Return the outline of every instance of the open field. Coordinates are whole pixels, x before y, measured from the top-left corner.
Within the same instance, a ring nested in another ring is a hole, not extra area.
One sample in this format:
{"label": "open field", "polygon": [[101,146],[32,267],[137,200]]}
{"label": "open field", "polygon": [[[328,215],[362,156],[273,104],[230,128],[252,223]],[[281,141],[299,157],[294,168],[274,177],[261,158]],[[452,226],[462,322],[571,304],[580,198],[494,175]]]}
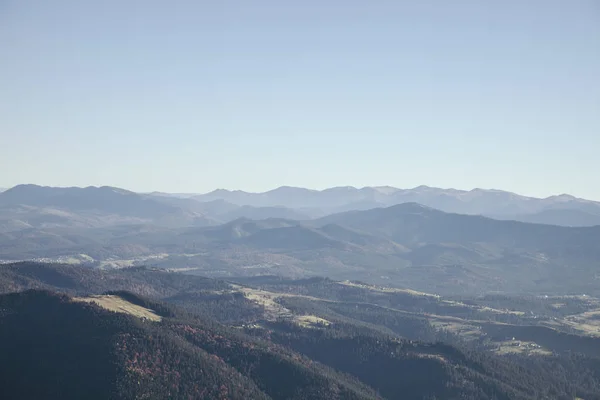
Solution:
{"label": "open field", "polygon": [[327,326],[331,323],[325,319],[311,315],[301,315],[295,317],[295,321],[300,325],[304,327],[311,327],[317,325],[323,325]]}
{"label": "open field", "polygon": [[522,341],[516,340],[510,340],[497,343],[498,347],[495,351],[498,355],[511,354],[541,355],[551,355],[552,353],[537,344],[533,342]]}
{"label": "open field", "polygon": [[74,298],[75,301],[87,302],[94,303],[108,310],[132,315],[140,318],[144,318],[153,321],[160,321],[162,318],[151,310],[129,302],[118,296],[110,295],[99,295],[95,296]]}
{"label": "open field", "polygon": [[303,296],[296,296],[283,293],[277,293],[256,289],[232,285],[240,291],[249,300],[261,305],[265,310],[265,317],[270,320],[275,320],[279,318],[288,318],[303,327],[310,327],[321,324],[322,325],[328,325],[331,323],[325,319],[312,315],[294,315],[290,310],[279,304],[276,300],[281,297],[305,297]]}

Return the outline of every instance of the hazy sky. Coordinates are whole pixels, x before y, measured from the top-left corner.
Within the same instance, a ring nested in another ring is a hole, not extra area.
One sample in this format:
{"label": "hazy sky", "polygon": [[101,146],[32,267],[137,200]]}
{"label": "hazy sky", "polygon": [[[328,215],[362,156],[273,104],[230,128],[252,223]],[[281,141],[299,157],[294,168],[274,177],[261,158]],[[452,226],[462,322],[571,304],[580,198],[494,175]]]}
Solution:
{"label": "hazy sky", "polygon": [[411,0],[196,1],[72,0],[0,0],[0,187],[29,183],[62,186],[112,185],[142,191],[204,192],[218,187],[258,191],[285,185],[319,188],[342,185],[442,186],[469,189],[475,187],[504,189],[539,196],[565,192],[600,200],[600,2],[596,0]]}

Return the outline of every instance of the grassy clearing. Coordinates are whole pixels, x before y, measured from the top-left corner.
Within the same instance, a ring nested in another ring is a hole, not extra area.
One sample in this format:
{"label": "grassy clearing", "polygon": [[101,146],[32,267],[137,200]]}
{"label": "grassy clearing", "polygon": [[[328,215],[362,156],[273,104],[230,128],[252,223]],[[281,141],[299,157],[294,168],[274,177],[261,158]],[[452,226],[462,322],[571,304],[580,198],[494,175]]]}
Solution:
{"label": "grassy clearing", "polygon": [[427,318],[433,327],[439,330],[444,330],[458,335],[467,340],[475,340],[481,338],[483,334],[479,325],[469,323],[468,321],[457,318],[447,317],[433,317]]}
{"label": "grassy clearing", "polygon": [[316,326],[321,325],[327,326],[330,325],[330,322],[322,318],[312,315],[300,315],[302,316],[297,316],[294,318],[295,322],[304,327],[312,327]]}
{"label": "grassy clearing", "polygon": [[247,299],[260,305],[264,308],[266,319],[273,320],[284,317],[292,317],[292,312],[275,301],[281,294],[234,285],[233,286],[243,294]]}
{"label": "grassy clearing", "polygon": [[243,293],[246,298],[264,307],[265,313],[265,318],[268,320],[275,320],[279,318],[286,318],[304,327],[315,327],[319,325],[323,325],[328,326],[330,322],[322,318],[312,315],[294,315],[291,311],[280,304],[276,301],[278,298],[285,297],[295,297],[295,296],[282,293],[277,293],[244,287],[236,285],[231,286]]}
{"label": "grassy clearing", "polygon": [[594,309],[583,313],[570,315],[564,317],[541,322],[541,325],[547,326],[562,331],[570,332],[571,330],[575,330],[577,334],[583,335],[585,336],[600,337],[600,309]]}
{"label": "grassy clearing", "polygon": [[513,354],[538,355],[551,355],[552,353],[546,349],[540,346],[533,342],[522,341],[516,340],[505,341],[496,343],[498,346],[495,352],[500,355]]}
{"label": "grassy clearing", "polygon": [[[499,314],[510,314],[518,316],[525,316],[526,313],[521,311],[517,311],[505,309],[497,309],[485,306],[481,306],[483,307],[471,307],[480,311],[489,312]],[[462,303],[459,304],[469,307],[468,306]]]}
{"label": "grassy clearing", "polygon": [[441,361],[442,363],[446,363],[448,362],[446,358],[441,355],[437,354],[419,353],[413,352],[415,353],[408,353],[414,357],[424,359],[432,359]]}
{"label": "grassy clearing", "polygon": [[596,310],[596,312],[586,312],[586,313],[569,316],[560,321],[565,325],[568,326],[578,331],[582,334],[596,337],[600,337],[600,320],[597,319],[598,315]]}
{"label": "grassy clearing", "polygon": [[111,295],[97,295],[99,296],[82,297],[74,298],[75,301],[94,303],[108,310],[132,315],[140,318],[144,318],[153,321],[160,321],[162,318],[151,310],[129,302],[117,296]]}

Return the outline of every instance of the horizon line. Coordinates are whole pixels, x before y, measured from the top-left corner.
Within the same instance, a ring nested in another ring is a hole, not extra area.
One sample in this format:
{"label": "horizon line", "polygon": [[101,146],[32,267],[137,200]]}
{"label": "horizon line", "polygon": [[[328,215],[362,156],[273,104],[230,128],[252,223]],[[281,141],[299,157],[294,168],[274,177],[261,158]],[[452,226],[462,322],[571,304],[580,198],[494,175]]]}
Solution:
{"label": "horizon line", "polygon": [[453,191],[465,193],[470,193],[475,191],[508,193],[526,198],[542,200],[557,197],[570,197],[574,199],[595,202],[600,202],[600,200],[593,200],[575,196],[568,193],[553,194],[545,197],[541,197],[521,194],[520,193],[501,189],[476,187],[471,189],[461,189],[450,187],[445,188],[436,186],[421,185],[410,188],[405,188],[389,185],[378,185],[357,187],[351,185],[333,186],[322,189],[318,189],[299,186],[283,185],[264,191],[252,191],[237,189],[217,188],[207,192],[179,191],[173,192],[157,190],[147,191],[138,191],[110,185],[97,185],[79,186],[75,185],[67,186],[60,186],[44,185],[33,183],[23,183],[8,187],[0,186],[0,194],[20,186],[34,186],[44,188],[69,189],[104,188],[110,188],[128,191],[133,193],[142,194],[148,194],[161,193],[175,195],[182,195],[197,196],[208,195],[220,191],[225,191],[231,193],[240,192],[248,194],[264,194],[283,189],[297,189],[320,193],[328,190],[339,189],[344,189],[359,190],[385,188],[393,189],[399,191],[412,191],[420,189],[430,189],[446,191]]}

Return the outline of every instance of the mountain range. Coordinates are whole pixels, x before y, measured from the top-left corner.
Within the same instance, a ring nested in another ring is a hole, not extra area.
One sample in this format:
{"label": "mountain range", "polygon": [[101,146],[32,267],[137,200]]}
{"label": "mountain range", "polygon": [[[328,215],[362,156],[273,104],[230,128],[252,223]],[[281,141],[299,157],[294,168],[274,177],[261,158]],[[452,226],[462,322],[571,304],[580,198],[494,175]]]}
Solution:
{"label": "mountain range", "polygon": [[191,197],[200,201],[224,200],[232,204],[259,207],[281,206],[301,211],[312,217],[316,217],[343,211],[363,210],[410,202],[417,203],[448,212],[466,214],[483,215],[500,219],[512,219],[527,222],[554,224],[569,226],[585,226],[600,225],[600,203],[574,197],[566,194],[541,198],[528,197],[505,191],[497,190],[474,189],[469,191],[421,186],[411,189],[402,189],[386,186],[357,188],[351,187],[335,187],[319,191],[292,187],[282,187],[263,193],[250,193],[237,190],[231,191],[220,189],[207,194]]}
{"label": "mountain range", "polygon": [[[277,275],[292,277],[328,276],[340,280],[351,279],[446,294],[503,292],[510,293],[596,293],[600,255],[600,227],[570,227],[496,219],[479,215],[451,213],[413,202],[363,210],[346,211],[315,218],[303,218],[301,212],[291,208],[269,204],[237,205],[223,199],[207,199],[203,202],[190,198],[141,194],[109,187],[55,188],[21,185],[0,194],[0,258],[7,261],[41,259],[52,261],[84,263],[101,268],[125,267],[148,264],[167,269],[177,269],[214,277]],[[538,200],[549,204],[578,202],[591,210],[596,203],[562,198]],[[344,187],[325,195],[340,192],[357,193],[354,189]],[[393,188],[385,188],[382,197],[397,193]],[[314,192],[312,201],[314,206],[322,192]],[[298,196],[305,189],[292,189]],[[292,205],[299,201],[291,196]],[[572,210],[560,210],[572,214]]]}
{"label": "mountain range", "polygon": [[412,202],[448,212],[473,215],[482,215],[497,219],[566,226],[591,226],[600,225],[600,203],[567,195],[561,195],[540,199],[497,190],[476,189],[469,191],[422,186],[412,189],[401,189],[390,187],[367,187],[359,189],[351,187],[336,187],[320,191],[293,187],[282,187],[263,193],[251,193],[240,191],[216,190],[204,195],[159,193],[142,194],[111,187],[61,188],[32,185],[19,185],[0,193],[0,232],[17,229],[65,226],[70,227],[95,227],[124,224],[147,223],[172,227],[219,225],[240,218],[260,219],[281,218],[304,221],[340,212],[388,207],[393,205]]}

